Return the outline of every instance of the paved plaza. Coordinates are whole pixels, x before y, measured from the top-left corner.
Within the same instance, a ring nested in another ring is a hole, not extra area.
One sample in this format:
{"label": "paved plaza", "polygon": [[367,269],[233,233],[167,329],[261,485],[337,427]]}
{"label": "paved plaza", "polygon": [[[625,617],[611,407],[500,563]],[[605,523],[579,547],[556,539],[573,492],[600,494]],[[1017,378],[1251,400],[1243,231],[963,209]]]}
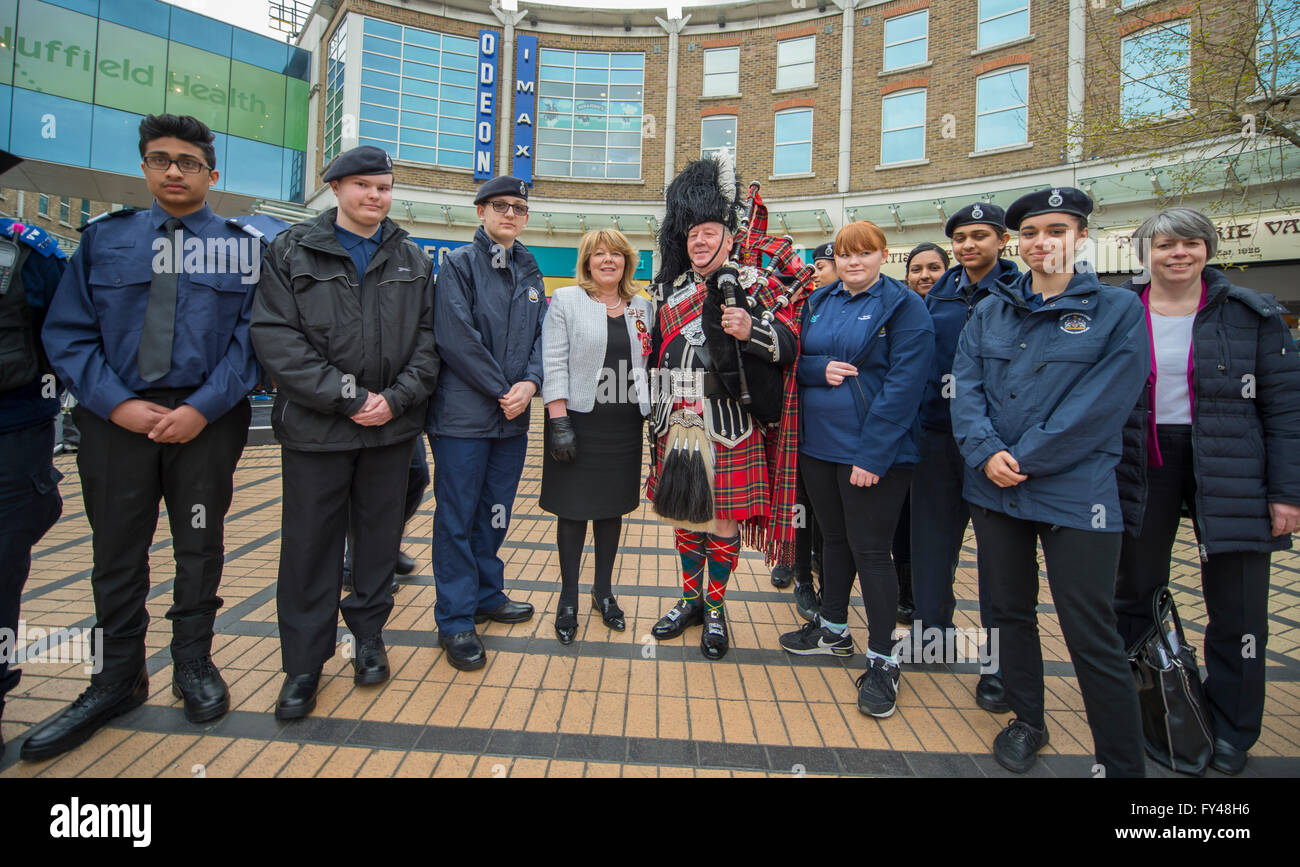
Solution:
{"label": "paved plaza", "polygon": [[[430,550],[434,502],[431,491],[407,529],[406,548],[420,566],[402,587],[385,634],[394,677],[382,687],[356,687],[342,651],[326,665],[316,713],[301,722],[278,723],[271,712],[282,680],[275,603],[281,495],[279,446],[248,446],[239,466],[226,534],[227,556],[213,657],[230,686],[232,711],[212,724],[190,725],[171,693],[170,627],[164,616],[171,600],[172,552],[164,514],[151,552],[154,580],[149,606],[148,660],[151,694],[146,705],[110,723],[85,745],[50,762],[19,763],[18,746],[26,731],[79,695],[89,677],[82,661],[27,660],[2,722],[9,749],[0,765],[0,777],[221,777],[818,776],[1011,776],[994,764],[989,745],[1008,717],[991,715],[976,706],[977,663],[905,665],[897,714],[879,721],[857,711],[854,681],[865,665],[866,624],[856,590],[849,621],[858,651],[852,658],[793,657],[780,650],[777,636],[800,625],[790,590],[774,589],[760,556],[746,550],[726,595],[733,650],[719,663],[702,659],[697,627],[672,642],[654,643],[649,629],[680,593],[680,571],[670,532],[644,504],[626,519],[614,584],[629,625],[624,633],[610,631],[591,609],[581,611],[578,639],[566,648],[554,637],[553,618],[560,587],[552,516],[537,508],[541,476],[541,405],[535,403],[529,456],[505,547],[507,593],[538,608],[531,623],[481,626],[489,664],[477,672],[459,672],[446,662],[436,640]],[[1269,680],[1264,730],[1243,776],[1300,776],[1300,556],[1286,552],[1274,557],[1267,659]],[[36,548],[22,613],[28,630],[92,626],[91,541],[73,456],[60,455],[65,515]],[[1030,776],[1088,776],[1092,765],[1092,741],[1045,580],[1040,605],[1051,741]],[[1173,586],[1187,632],[1200,650],[1205,618],[1190,527],[1186,520],[1175,555]],[[974,537],[967,536],[958,577],[958,626],[974,627],[977,618]],[[583,603],[587,605],[592,566],[590,548],[584,562]],[[1148,762],[1152,775],[1170,774]]]}

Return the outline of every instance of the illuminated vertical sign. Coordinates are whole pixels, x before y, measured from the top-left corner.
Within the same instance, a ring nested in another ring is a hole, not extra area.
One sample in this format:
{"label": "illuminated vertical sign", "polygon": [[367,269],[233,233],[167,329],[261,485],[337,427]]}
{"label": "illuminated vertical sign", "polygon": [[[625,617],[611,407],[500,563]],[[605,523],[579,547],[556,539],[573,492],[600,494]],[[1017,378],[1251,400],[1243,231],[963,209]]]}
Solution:
{"label": "illuminated vertical sign", "polygon": [[497,77],[497,33],[489,30],[480,30],[479,39],[475,139],[474,180],[486,180],[493,177],[494,120]]}
{"label": "illuminated vertical sign", "polygon": [[519,35],[516,60],[514,144],[512,175],[528,183],[532,184],[537,72],[537,37],[532,35]]}

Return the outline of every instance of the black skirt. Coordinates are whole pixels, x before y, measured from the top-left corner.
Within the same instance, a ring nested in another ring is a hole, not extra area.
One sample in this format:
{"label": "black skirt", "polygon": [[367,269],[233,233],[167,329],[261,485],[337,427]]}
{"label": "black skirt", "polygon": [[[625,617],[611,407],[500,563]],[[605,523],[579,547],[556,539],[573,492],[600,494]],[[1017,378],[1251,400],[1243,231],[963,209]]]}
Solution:
{"label": "black skirt", "polygon": [[[577,520],[597,520],[621,516],[633,511],[639,506],[643,457],[642,435],[643,421],[632,383],[632,349],[624,317],[609,318],[607,346],[596,401],[591,411],[585,413],[569,411],[577,442],[577,460],[567,464],[557,463],[544,449],[542,482],[539,504],[542,509],[559,517]],[[620,370],[624,372],[623,382],[616,381]]]}

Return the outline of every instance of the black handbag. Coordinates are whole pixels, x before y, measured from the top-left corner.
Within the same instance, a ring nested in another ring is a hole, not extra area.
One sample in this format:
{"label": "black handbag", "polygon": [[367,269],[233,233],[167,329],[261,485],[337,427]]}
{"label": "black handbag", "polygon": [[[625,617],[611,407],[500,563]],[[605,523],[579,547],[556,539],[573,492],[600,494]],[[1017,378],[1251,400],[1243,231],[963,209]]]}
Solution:
{"label": "black handbag", "polygon": [[[1138,691],[1145,749],[1152,759],[1178,772],[1199,776],[1204,774],[1213,756],[1214,740],[1211,719],[1206,701],[1194,650],[1187,642],[1170,591],[1165,587],[1153,598],[1153,623],[1128,652]],[[1170,640],[1171,627],[1177,643],[1176,651]]]}

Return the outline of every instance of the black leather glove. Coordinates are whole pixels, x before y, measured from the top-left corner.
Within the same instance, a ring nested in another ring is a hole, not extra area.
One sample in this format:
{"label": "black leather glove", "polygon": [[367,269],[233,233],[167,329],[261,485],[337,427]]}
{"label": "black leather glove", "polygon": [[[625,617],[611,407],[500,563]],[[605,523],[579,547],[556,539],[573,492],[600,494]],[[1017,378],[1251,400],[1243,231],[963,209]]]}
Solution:
{"label": "black leather glove", "polygon": [[571,463],[575,461],[577,456],[577,442],[571,419],[566,415],[548,419],[546,431],[546,446],[552,459],[559,463]]}

